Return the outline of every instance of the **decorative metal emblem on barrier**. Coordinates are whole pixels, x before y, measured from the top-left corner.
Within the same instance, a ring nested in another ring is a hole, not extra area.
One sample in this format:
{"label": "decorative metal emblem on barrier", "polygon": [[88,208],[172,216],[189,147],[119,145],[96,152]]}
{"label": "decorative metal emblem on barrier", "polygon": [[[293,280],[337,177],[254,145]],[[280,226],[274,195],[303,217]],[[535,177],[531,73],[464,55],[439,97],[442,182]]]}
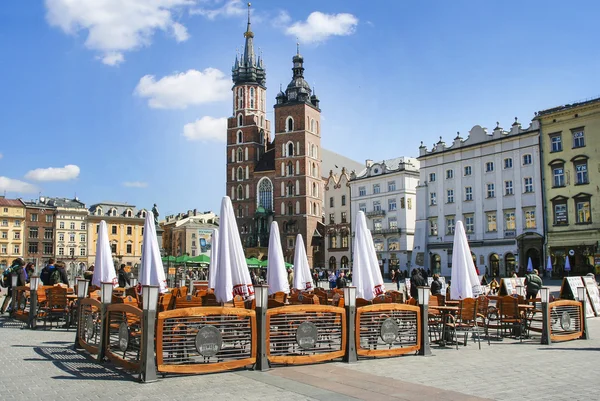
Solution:
{"label": "decorative metal emblem on barrier", "polygon": [[315,347],[317,343],[318,339],[318,328],[314,323],[310,322],[303,322],[297,327],[296,334],[296,341],[299,347],[303,349],[311,349]]}
{"label": "decorative metal emblem on barrier", "polygon": [[568,331],[571,327],[571,318],[568,312],[566,311],[564,311],[561,316],[560,321],[560,326],[566,331]]}
{"label": "decorative metal emblem on barrier", "polygon": [[396,340],[398,333],[398,325],[396,321],[391,317],[386,319],[381,323],[380,332],[380,336],[383,341],[387,344],[392,344]]}
{"label": "decorative metal emblem on barrier", "polygon": [[119,327],[118,338],[118,346],[121,351],[124,352],[128,349],[130,335],[129,337],[129,328],[126,322],[122,322]]}
{"label": "decorative metal emblem on barrier", "polygon": [[23,293],[20,299],[20,302],[18,308],[19,309],[23,311],[25,311],[27,303],[27,298],[24,293]]}
{"label": "decorative metal emblem on barrier", "polygon": [[222,347],[222,337],[221,333],[219,329],[213,326],[202,326],[198,331],[195,338],[195,346],[200,355],[207,357],[212,357],[218,354]]}
{"label": "decorative metal emblem on barrier", "polygon": [[92,315],[88,315],[86,319],[85,326],[86,329],[85,336],[86,341],[90,341],[96,335],[95,331],[96,328],[93,316]]}

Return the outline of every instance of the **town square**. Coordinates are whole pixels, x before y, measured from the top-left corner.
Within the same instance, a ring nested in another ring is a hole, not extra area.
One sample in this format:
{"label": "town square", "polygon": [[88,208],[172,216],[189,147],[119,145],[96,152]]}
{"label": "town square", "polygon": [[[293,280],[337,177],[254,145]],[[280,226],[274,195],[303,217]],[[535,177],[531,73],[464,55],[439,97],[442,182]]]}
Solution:
{"label": "town square", "polygon": [[[0,10],[0,47],[5,55],[0,148],[0,238],[2,399],[183,399],[191,396],[208,399],[593,400],[598,389],[596,372],[600,318],[600,189],[600,98],[597,93],[600,58],[591,50],[600,31],[592,17],[600,11],[593,1],[516,3],[379,1],[369,5],[359,1],[245,2],[238,0],[7,0]],[[564,22],[578,19],[578,29]]]}

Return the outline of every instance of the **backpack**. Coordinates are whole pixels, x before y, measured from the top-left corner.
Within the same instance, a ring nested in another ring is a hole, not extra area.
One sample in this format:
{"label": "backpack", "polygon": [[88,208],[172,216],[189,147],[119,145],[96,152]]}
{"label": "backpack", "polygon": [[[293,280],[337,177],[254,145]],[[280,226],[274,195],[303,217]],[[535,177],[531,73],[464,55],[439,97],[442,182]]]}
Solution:
{"label": "backpack", "polygon": [[50,281],[52,285],[62,283],[62,278],[60,272],[58,268],[55,268],[52,272],[50,276]]}

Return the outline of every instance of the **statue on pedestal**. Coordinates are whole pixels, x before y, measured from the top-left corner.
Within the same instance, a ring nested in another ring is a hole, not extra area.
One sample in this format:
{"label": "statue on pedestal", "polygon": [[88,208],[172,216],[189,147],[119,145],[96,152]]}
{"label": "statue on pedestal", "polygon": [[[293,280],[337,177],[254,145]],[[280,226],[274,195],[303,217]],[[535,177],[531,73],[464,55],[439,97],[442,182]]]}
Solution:
{"label": "statue on pedestal", "polygon": [[160,215],[156,204],[155,203],[152,209],[152,212],[154,216],[154,222],[156,227],[160,226],[159,225],[159,215]]}

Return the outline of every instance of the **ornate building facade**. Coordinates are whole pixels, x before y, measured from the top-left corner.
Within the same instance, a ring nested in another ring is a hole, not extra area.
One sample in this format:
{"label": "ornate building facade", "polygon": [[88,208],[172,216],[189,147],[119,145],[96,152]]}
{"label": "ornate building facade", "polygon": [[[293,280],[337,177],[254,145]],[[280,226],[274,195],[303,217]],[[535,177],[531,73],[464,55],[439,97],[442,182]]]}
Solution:
{"label": "ornate building facade", "polygon": [[21,200],[15,199],[7,199],[3,196],[0,196],[0,268],[8,267],[14,258],[23,257],[24,252],[23,247],[23,240],[25,213],[25,207]]}
{"label": "ornate building facade", "polygon": [[[233,114],[228,120],[227,137],[227,193],[231,198],[236,215],[241,238],[248,256],[264,256],[268,245],[270,222],[278,221],[284,254],[287,261],[293,261],[296,234],[302,234],[306,247],[309,263],[314,266],[322,266],[324,257],[323,246],[323,194],[324,182],[321,169],[321,142],[319,101],[304,78],[304,60],[299,51],[293,56],[292,79],[285,91],[281,90],[276,97],[273,128],[266,117],[266,74],[263,59],[254,52],[254,37],[249,18],[246,32],[244,52],[236,61],[232,70],[233,88]],[[271,128],[275,134],[271,138]]]}

